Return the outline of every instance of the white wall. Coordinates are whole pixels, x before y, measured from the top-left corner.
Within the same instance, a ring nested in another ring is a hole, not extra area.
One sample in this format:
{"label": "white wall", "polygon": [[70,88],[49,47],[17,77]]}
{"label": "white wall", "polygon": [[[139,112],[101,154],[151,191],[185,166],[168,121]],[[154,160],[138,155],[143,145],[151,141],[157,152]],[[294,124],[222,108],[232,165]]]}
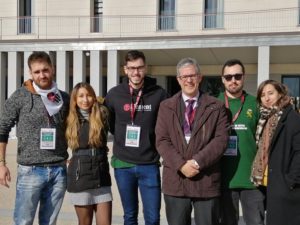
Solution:
{"label": "white wall", "polygon": [[142,16],[149,15],[156,15],[157,11],[157,5],[158,1],[156,0],[122,0],[104,0],[103,3],[104,14],[105,16],[122,15],[144,15]]}
{"label": "white wall", "polygon": [[0,0],[0,17],[6,17],[13,16],[17,16],[17,0]]}
{"label": "white wall", "polygon": [[298,0],[281,0],[283,1],[277,0],[250,0],[252,1],[246,0],[224,0],[224,11],[227,12],[245,11],[260,10],[266,10],[282,8],[298,7]]}

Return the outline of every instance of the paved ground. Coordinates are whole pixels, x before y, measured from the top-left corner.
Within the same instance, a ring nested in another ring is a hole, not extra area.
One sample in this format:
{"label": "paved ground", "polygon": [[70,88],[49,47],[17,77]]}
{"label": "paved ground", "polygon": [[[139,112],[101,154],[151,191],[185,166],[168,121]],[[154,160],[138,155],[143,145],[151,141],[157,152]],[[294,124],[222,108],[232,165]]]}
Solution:
{"label": "paved ground", "polygon": [[[0,225],[12,225],[13,223],[12,217],[13,213],[15,194],[16,172],[17,165],[16,162],[16,140],[10,140],[8,144],[7,155],[6,157],[8,166],[11,172],[12,180],[10,184],[10,188],[0,186]],[[59,216],[57,225],[73,225],[77,224],[77,218],[73,206],[69,202],[68,193],[67,193]],[[113,170],[111,170],[112,179],[113,185],[112,183],[113,201],[113,208],[112,225],[119,225],[123,224],[122,216],[123,214],[119,196],[117,191],[115,182],[113,176]],[[165,214],[165,208],[164,203],[162,198],[161,217],[161,225],[167,225]],[[140,216],[139,221],[143,224],[143,220]],[[140,209],[140,214],[142,217],[142,209]],[[34,225],[38,224],[36,218]],[[240,225],[244,225],[243,221],[241,221]],[[111,148],[111,142],[110,145]]]}

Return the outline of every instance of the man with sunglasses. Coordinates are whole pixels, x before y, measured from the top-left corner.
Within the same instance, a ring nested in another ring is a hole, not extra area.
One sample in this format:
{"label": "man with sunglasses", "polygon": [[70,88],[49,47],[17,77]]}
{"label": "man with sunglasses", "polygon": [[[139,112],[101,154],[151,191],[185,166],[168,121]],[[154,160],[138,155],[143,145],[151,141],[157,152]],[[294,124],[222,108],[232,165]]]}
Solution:
{"label": "man with sunglasses", "polygon": [[241,202],[244,220],[247,225],[260,225],[264,224],[264,195],[262,190],[256,188],[250,181],[250,176],[252,163],[256,154],[256,150],[255,135],[259,114],[255,97],[250,95],[243,90],[245,77],[245,68],[241,61],[236,59],[231,59],[224,64],[222,70],[222,81],[225,88],[225,92],[221,93],[218,98],[225,102],[231,124],[231,128],[230,137],[226,152],[222,158],[222,194],[221,201],[223,213],[222,214],[222,224],[227,225],[237,225],[239,218],[239,202]]}

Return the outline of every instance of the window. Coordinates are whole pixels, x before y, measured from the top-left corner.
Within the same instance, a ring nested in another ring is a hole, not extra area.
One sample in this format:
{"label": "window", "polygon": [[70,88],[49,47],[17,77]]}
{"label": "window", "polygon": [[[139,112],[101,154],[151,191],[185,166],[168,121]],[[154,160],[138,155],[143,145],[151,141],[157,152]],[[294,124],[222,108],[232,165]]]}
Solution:
{"label": "window", "polygon": [[205,0],[204,3],[204,28],[223,28],[223,19],[224,15],[223,6],[223,1],[225,0]]}
{"label": "window", "polygon": [[222,80],[220,76],[204,76],[202,82],[201,80],[200,88],[203,92],[207,93],[212,96],[216,97],[220,94],[219,93],[224,91],[224,86],[222,82]]}
{"label": "window", "polygon": [[160,0],[159,7],[159,12],[158,29],[161,30],[174,30],[175,28],[175,0]]}
{"label": "window", "polygon": [[32,27],[32,20],[31,15],[32,17],[31,11],[32,3],[31,5],[31,0],[19,0],[18,3],[19,8],[18,11],[18,33],[22,34],[26,34],[31,33]]}
{"label": "window", "polygon": [[295,97],[300,96],[300,76],[294,75],[283,75],[282,78],[282,83],[286,85],[288,87],[289,93],[290,96],[294,96]]}
{"label": "window", "polygon": [[94,32],[102,32],[102,28],[103,14],[103,0],[93,0],[93,13],[91,19],[91,31]]}
{"label": "window", "polygon": [[300,25],[300,0],[298,0],[298,25]]}
{"label": "window", "polygon": [[283,75],[282,78],[282,83],[286,85],[287,86],[289,91],[289,95],[293,98],[293,102],[296,109],[300,109],[300,75]]}

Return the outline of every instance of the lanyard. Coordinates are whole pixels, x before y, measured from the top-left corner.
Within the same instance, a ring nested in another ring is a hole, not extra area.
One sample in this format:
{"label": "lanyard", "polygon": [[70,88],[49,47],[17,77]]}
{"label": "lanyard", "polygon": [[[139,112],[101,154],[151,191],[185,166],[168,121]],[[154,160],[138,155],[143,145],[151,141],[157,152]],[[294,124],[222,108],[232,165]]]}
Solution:
{"label": "lanyard", "polygon": [[[241,106],[237,112],[233,117],[231,123],[231,124],[235,124],[234,123],[237,119],[241,112],[243,105],[245,101],[245,97],[244,93],[243,93],[240,98],[241,102]],[[228,97],[225,91],[224,93],[225,101],[225,105],[228,110],[229,108],[229,104]]]}
{"label": "lanyard", "polygon": [[133,124],[135,113],[136,110],[139,102],[142,95],[142,88],[140,89],[136,98],[136,102],[134,104],[133,99],[133,89],[131,85],[129,85],[129,86],[131,97],[130,111],[131,119],[132,124]]}
{"label": "lanyard", "polygon": [[52,119],[47,110],[45,106],[44,107],[45,116],[47,117],[47,122],[49,129],[51,126],[51,121]]}

